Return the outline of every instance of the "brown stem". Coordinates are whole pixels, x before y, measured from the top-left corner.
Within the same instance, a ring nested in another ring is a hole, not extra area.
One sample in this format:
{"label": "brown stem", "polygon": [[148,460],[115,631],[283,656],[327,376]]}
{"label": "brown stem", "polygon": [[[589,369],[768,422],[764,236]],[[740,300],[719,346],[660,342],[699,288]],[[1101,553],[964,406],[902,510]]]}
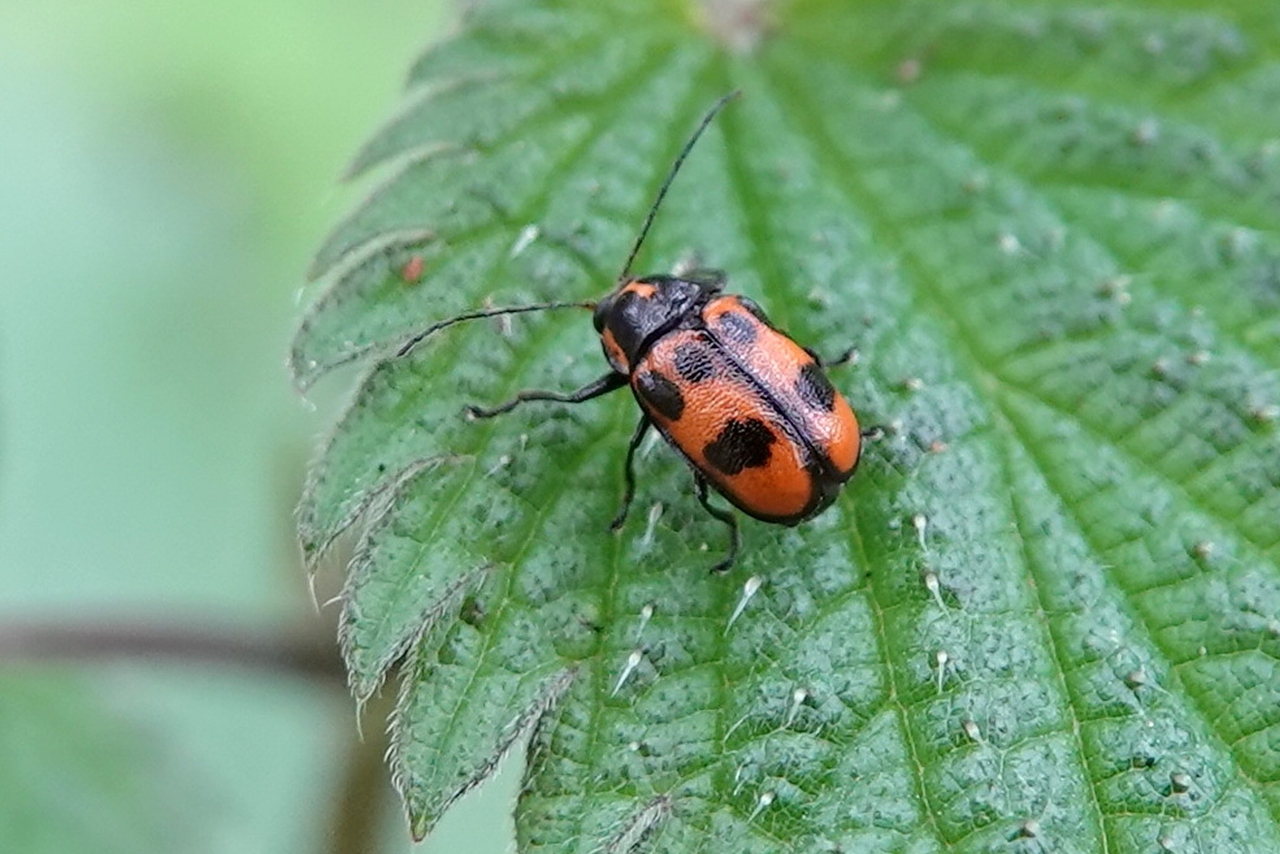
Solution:
{"label": "brown stem", "polygon": [[0,662],[97,661],[107,659],[128,659],[194,661],[231,666],[282,671],[293,675],[345,684],[345,674],[333,641],[317,631],[302,628],[267,630],[205,623],[147,620],[58,621],[56,620],[0,620]]}
{"label": "brown stem", "polygon": [[326,854],[374,854],[382,849],[380,843],[388,807],[395,797],[389,780],[385,758],[389,744],[387,720],[395,703],[395,690],[387,690],[370,697],[362,710],[363,738],[352,737],[347,743],[339,787],[333,799],[328,819],[329,833],[322,849]]}
{"label": "brown stem", "polygon": [[[271,670],[346,687],[346,675],[331,632],[316,628],[248,629],[226,624],[146,620],[54,621],[56,620],[0,620],[0,664],[19,662],[93,662],[122,659],[156,662],[198,662],[216,665]],[[394,690],[371,697],[363,711],[365,736],[358,738],[354,728],[345,749],[339,786],[326,816],[330,828],[322,847],[327,854],[371,854],[379,849],[381,822],[393,797],[384,760],[388,745],[386,722],[394,703]]]}

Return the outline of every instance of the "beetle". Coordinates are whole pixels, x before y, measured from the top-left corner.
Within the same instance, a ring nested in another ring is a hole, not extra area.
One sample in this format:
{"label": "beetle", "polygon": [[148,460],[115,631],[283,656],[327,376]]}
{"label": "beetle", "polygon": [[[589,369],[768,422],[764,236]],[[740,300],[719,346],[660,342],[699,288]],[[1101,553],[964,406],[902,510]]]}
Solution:
{"label": "beetle", "polygon": [[[612,292],[599,301],[549,303],[474,311],[443,320],[420,331],[398,348],[402,357],[433,332],[460,322],[493,316],[567,308],[589,308],[610,371],[573,392],[527,390],[494,407],[468,406],[472,418],[491,418],[535,399],[574,405],[629,386],[642,412],[628,446],[624,467],[625,489],[622,504],[610,527],[613,531],[623,526],[635,494],[635,453],[650,428],[655,428],[692,468],[699,503],[730,530],[727,554],[711,571],[726,572],[736,560],[740,539],[735,515],[710,503],[708,489],[713,489],[741,511],[761,521],[793,526],[820,513],[833,502],[858,465],[864,439],[852,408],[825,376],[823,360],[776,328],[757,304],[745,296],[725,293],[726,274],[720,270],[698,269],[672,275],[631,276],[630,270],[669,188],[699,137],[726,103],[739,94],[736,90],[721,98],[709,109],[676,158],[647,214]],[[852,349],[831,364],[849,360]]]}

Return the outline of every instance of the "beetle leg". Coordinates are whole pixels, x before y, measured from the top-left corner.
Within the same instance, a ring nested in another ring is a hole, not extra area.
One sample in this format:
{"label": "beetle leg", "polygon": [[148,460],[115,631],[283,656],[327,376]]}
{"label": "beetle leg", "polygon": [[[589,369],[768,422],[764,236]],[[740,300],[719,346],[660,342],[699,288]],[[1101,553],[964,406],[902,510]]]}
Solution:
{"label": "beetle leg", "polygon": [[532,400],[545,400],[566,403],[579,403],[605,394],[627,385],[628,380],[625,375],[615,372],[611,372],[584,386],[570,393],[536,390],[528,390],[520,392],[513,398],[495,407],[485,408],[474,405],[467,406],[468,411],[473,418],[487,418],[508,412],[521,403]]}
{"label": "beetle leg", "polygon": [[634,458],[637,450],[652,423],[647,414],[642,414],[630,441],[627,452],[624,471],[625,483],[624,497],[620,508],[610,525],[610,530],[615,531],[622,527],[627,516],[634,497],[635,489]]}
{"label": "beetle leg", "polygon": [[715,518],[729,527],[729,545],[728,552],[724,558],[711,569],[712,574],[720,574],[726,572],[732,567],[736,560],[739,543],[739,536],[736,518],[731,512],[715,508],[709,503],[708,492],[708,485],[706,479],[700,475],[695,475],[698,499],[704,508]]}
{"label": "beetle leg", "polygon": [[824,360],[816,351],[805,346],[804,350],[812,357],[819,367],[824,368],[830,368],[856,362],[859,356],[859,353],[856,347],[850,347],[833,360]]}

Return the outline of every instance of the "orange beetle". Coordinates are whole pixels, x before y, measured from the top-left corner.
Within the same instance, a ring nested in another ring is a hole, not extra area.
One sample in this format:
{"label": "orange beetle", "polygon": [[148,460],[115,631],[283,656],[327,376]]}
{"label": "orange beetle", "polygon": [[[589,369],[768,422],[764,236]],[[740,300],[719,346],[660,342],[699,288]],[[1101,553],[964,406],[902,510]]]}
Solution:
{"label": "orange beetle", "polygon": [[591,308],[610,372],[572,393],[531,390],[493,408],[468,407],[474,417],[492,417],[533,399],[577,404],[629,385],[643,413],[627,449],[624,502],[611,527],[615,530],[623,524],[635,493],[634,455],[649,427],[655,427],[692,467],[700,503],[731,530],[728,552],[712,571],[726,571],[736,559],[738,534],[735,516],[708,503],[708,485],[742,511],[765,522],[794,525],[821,512],[832,503],[857,466],[863,439],[853,409],[827,379],[820,359],[773,326],[759,306],[746,297],[722,293],[726,275],[717,270],[698,270],[678,275],[629,276],[629,271],[671,183],[699,136],[735,91],[714,104],[677,158],[650,209],[613,292],[598,302],[553,303],[478,311],[443,320],[417,334],[400,348],[400,356],[437,330],[457,322],[491,316],[568,307]]}

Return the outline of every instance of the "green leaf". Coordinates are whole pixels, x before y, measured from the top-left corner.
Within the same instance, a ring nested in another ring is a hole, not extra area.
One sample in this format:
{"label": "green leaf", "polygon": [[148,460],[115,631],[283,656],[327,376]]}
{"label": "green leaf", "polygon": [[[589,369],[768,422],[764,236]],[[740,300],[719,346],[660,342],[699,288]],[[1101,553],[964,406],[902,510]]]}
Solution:
{"label": "green leaf", "polygon": [[[343,635],[354,688],[363,697],[405,656],[392,762],[417,836],[528,733],[528,768],[516,814],[521,851],[1273,852],[1280,849],[1280,57],[1280,12],[1270,0],[1225,2],[1200,11],[1170,0],[1085,6],[1018,3],[668,2],[488,2],[413,68],[409,105],[363,149],[354,171],[383,170],[383,185],[331,234],[315,261],[325,283],[296,340],[292,364],[302,386],[351,359],[374,364],[314,467],[300,510],[301,542],[312,560],[357,519],[363,531],[344,600]],[[405,359],[388,356],[422,326],[479,305],[594,298],[608,290],[667,167],[708,105],[734,87],[745,93],[716,119],[674,186],[636,269],[661,272],[690,257],[722,269],[799,341],[827,354],[856,343],[862,362],[833,376],[866,423],[886,427],[835,508],[794,530],[747,521],[742,560],[728,577],[709,577],[726,533],[698,507],[687,470],[659,443],[642,448],[637,508],[620,536],[605,531],[622,491],[622,455],[637,409],[625,392],[577,407],[533,403],[489,422],[465,419],[463,404],[500,402],[521,388],[576,389],[606,370],[589,324],[574,311],[462,324],[427,340]]]}
{"label": "green leaf", "polygon": [[191,793],[180,783],[167,790],[156,783],[160,756],[140,744],[140,732],[131,732],[78,684],[70,680],[11,669],[0,677],[0,834],[5,850],[37,854],[63,854],[70,851],[124,852],[169,851],[194,817],[187,809],[183,797]]}

